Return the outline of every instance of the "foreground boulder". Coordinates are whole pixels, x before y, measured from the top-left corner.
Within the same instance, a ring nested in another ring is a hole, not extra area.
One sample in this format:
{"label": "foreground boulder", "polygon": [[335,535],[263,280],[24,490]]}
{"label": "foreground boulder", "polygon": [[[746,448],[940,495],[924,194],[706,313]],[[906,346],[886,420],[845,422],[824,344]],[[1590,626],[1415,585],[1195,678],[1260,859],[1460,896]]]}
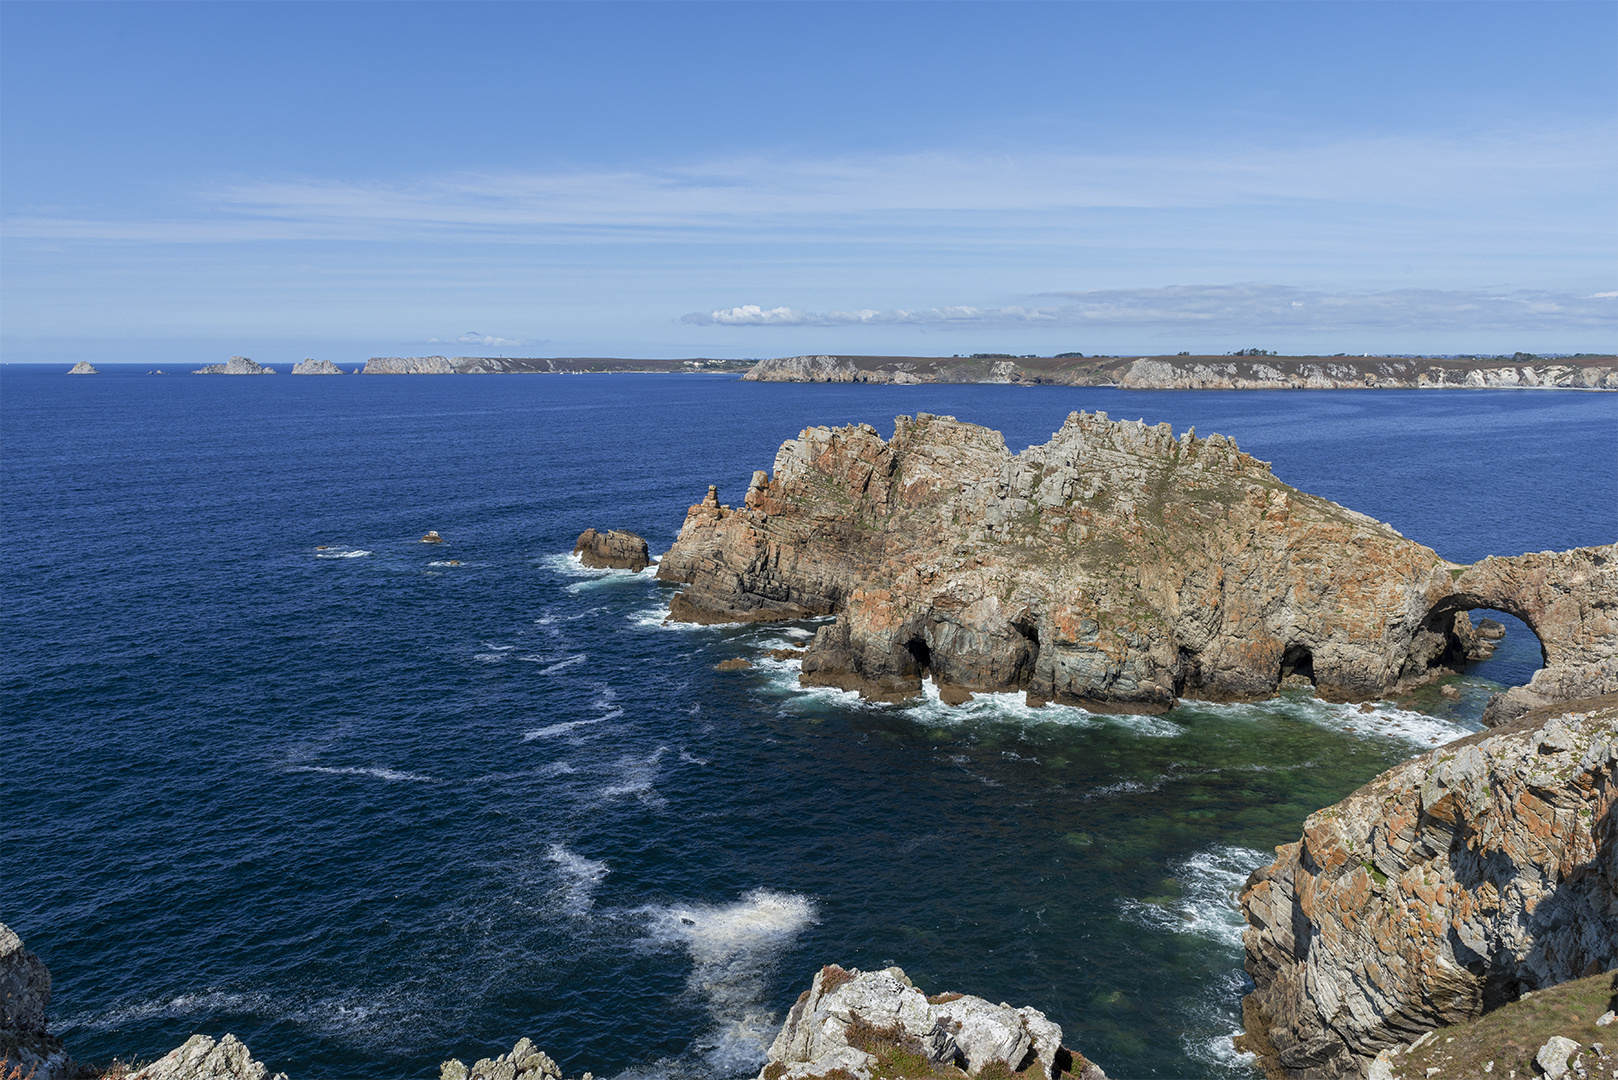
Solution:
{"label": "foreground boulder", "polygon": [[1053,1080],[1066,1074],[1082,1080],[1106,1080],[1103,1070],[1061,1045],[1062,1030],[1036,1009],[993,1004],[981,998],[957,994],[923,995],[897,966],[871,973],[829,965],[816,974],[810,989],[801,995],[772,1045],[758,1080],[803,1080],[826,1077],[863,1080],[896,1075],[911,1077],[1026,1077],[1030,1080]]}
{"label": "foreground boulder", "polygon": [[[526,1037],[519,1040],[511,1052],[493,1059],[483,1058],[470,1067],[456,1058],[441,1063],[440,1080],[563,1080],[563,1073],[554,1061],[545,1053],[536,1049],[531,1041]],[[592,1073],[586,1072],[581,1080],[593,1080]]]}
{"label": "foreground boulder", "polygon": [[1270,1077],[1330,1078],[1366,1075],[1378,1054],[1438,1027],[1467,1020],[1534,990],[1618,968],[1618,694],[1522,716],[1500,729],[1459,740],[1391,769],[1341,802],[1308,817],[1300,841],[1279,847],[1275,863],[1254,873],[1242,893],[1246,966],[1257,988],[1243,1000],[1244,1048],[1256,1052]]}
{"label": "foreground boulder", "polygon": [[625,569],[638,572],[650,565],[649,549],[646,541],[635,533],[621,530],[598,531],[592,528],[579,535],[573,552],[586,567],[601,569]]}
{"label": "foreground boulder", "polygon": [[820,629],[802,663],[802,682],[856,690],[876,701],[914,696],[928,676],[954,701],[973,691],[1025,691],[1034,704],[1052,700],[1112,711],[1162,711],[1183,695],[1215,700],[1267,699],[1290,677],[1335,700],[1370,700],[1465,663],[1469,646],[1456,621],[1473,607],[1499,608],[1527,621],[1544,646],[1545,668],[1495,716],[1503,720],[1537,704],[1618,690],[1618,548],[1611,546],[1453,564],[1375,519],[1288,486],[1228,438],[1075,412],[1048,443],[1011,455],[998,431],[923,413],[898,417],[891,441],[867,425],[809,429],[780,446],[772,474],[756,471],[740,508],[721,504],[714,488],[690,510],[676,542],[659,564],[658,579],[689,586],[670,601],[673,621],[705,623],[787,620],[837,614],[836,623]]}
{"label": "foreground boulder", "polygon": [[11,1067],[19,1068],[21,1076],[32,1076],[36,1080],[48,1080],[63,1073],[69,1064],[60,1039],[47,1033],[47,1016],[51,995],[51,978],[46,966],[35,954],[25,948],[17,934],[4,924],[0,924],[0,1064],[0,1076],[9,1076]]}
{"label": "foreground boulder", "polygon": [[126,1080],[287,1080],[285,1073],[277,1073],[272,1079],[266,1066],[252,1057],[247,1047],[233,1035],[227,1034],[217,1041],[205,1035],[197,1034],[159,1060],[127,1075]]}

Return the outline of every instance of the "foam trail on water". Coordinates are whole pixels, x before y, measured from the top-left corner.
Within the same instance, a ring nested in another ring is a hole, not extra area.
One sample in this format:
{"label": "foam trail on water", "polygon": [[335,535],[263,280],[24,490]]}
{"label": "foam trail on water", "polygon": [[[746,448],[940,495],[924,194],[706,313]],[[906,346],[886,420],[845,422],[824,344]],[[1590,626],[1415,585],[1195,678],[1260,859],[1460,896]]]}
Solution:
{"label": "foam trail on water", "polygon": [[1156,931],[1178,934],[1191,934],[1227,947],[1235,955],[1240,955],[1242,933],[1245,927],[1235,896],[1253,870],[1272,861],[1274,857],[1252,849],[1228,845],[1218,845],[1185,860],[1173,874],[1183,887],[1178,900],[1161,904],[1125,898],[1120,904],[1126,919]]}
{"label": "foam trail on water", "polygon": [[590,719],[557,723],[544,727],[531,730],[524,734],[522,741],[526,742],[538,739],[553,738],[581,727],[599,723],[607,717],[599,717]]}
{"label": "foam trail on water", "polygon": [[763,1063],[779,1019],[765,1005],[775,964],[804,928],[818,920],[814,901],[802,895],[758,889],[744,894],[737,903],[725,905],[692,904],[642,909],[647,921],[649,942],[655,946],[683,946],[694,963],[686,988],[702,1000],[714,1025],[693,1048],[702,1061],[694,1074],[721,1077],[753,1074]]}
{"label": "foam trail on water", "polygon": [[601,790],[601,798],[605,800],[627,795],[634,795],[647,805],[658,806],[665,805],[665,801],[652,789],[658,774],[658,764],[669,748],[661,746],[646,759],[624,758],[619,761],[621,771],[617,782]]}
{"label": "foam trail on water", "polygon": [[314,557],[321,559],[343,559],[367,557],[373,555],[373,551],[357,549],[351,550],[340,550],[318,551],[314,553]]}
{"label": "foam trail on water", "polygon": [[391,781],[436,782],[434,777],[384,768],[366,767],[336,767],[297,765],[288,766],[287,771],[339,775],[365,776]]}
{"label": "foam trail on water", "polygon": [[552,844],[548,853],[549,860],[557,865],[561,881],[559,890],[567,912],[576,915],[586,914],[593,906],[595,889],[610,871],[604,861],[590,860],[570,851],[562,844]]}

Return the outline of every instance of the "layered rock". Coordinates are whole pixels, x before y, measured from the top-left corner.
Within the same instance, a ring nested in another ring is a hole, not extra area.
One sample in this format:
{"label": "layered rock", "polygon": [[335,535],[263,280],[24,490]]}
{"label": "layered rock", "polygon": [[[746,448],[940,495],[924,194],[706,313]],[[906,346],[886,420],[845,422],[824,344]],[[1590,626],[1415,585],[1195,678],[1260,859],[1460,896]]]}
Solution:
{"label": "layered rock", "polygon": [[327,360],[306,359],[302,362],[293,364],[291,373],[295,375],[339,375],[345,373],[334,362]]}
{"label": "layered rock", "polygon": [[275,374],[275,369],[261,365],[246,357],[234,356],[227,363],[208,365],[192,371],[196,374],[252,375]]}
{"label": "layered rock", "polygon": [[1267,698],[1287,676],[1310,681],[1330,699],[1366,699],[1466,659],[1455,616],[1471,607],[1495,607],[1523,618],[1541,637],[1547,663],[1528,690],[1547,701],[1618,689],[1618,553],[1611,547],[1456,565],[1371,518],[1286,485],[1229,439],[1075,412],[1048,443],[1011,456],[999,433],[947,417],[899,417],[889,442],[867,425],[809,429],[780,447],[772,474],[756,471],[740,508],[720,504],[715,489],[690,510],[675,545],[659,562],[658,579],[690,586],[671,600],[671,620],[708,623],[839,616],[818,632],[802,664],[803,683],[856,689],[871,699],[894,700],[916,693],[927,675],[948,692],[1024,690],[1034,700],[1055,700],[1116,710],[1163,710],[1181,695],[1223,700]]}
{"label": "layered rock", "polygon": [[636,534],[622,530],[610,530],[603,532],[590,528],[579,536],[573,552],[585,566],[598,569],[625,569],[639,572],[650,564],[649,548],[646,541]]}
{"label": "layered rock", "polygon": [[253,1058],[247,1047],[233,1035],[227,1034],[217,1041],[206,1035],[197,1034],[159,1060],[127,1075],[126,1080],[287,1080],[286,1074],[278,1073],[271,1077],[266,1066]]}
{"label": "layered rock", "polygon": [[832,1076],[845,1080],[897,1075],[922,1076],[1018,1076],[1034,1080],[1053,1080],[1066,1074],[1082,1080],[1106,1080],[1103,1070],[1062,1046],[1062,1030],[1034,1008],[995,1005],[982,998],[953,993],[927,997],[896,966],[871,973],[832,965],[822,968],[791,1010],[772,1046],[758,1080],[806,1080]]}
{"label": "layered rock", "polygon": [[[537,1049],[527,1037],[519,1040],[511,1052],[492,1059],[485,1057],[469,1067],[458,1059],[447,1060],[441,1065],[440,1080],[563,1080],[563,1073],[557,1064],[547,1054]],[[586,1072],[580,1080],[593,1080],[592,1073]]]}
{"label": "layered rock", "polygon": [[1275,863],[1254,873],[1241,894],[1247,969],[1257,988],[1244,999],[1245,1042],[1271,1077],[1328,1078],[1366,1075],[1379,1051],[1410,1041],[1427,1030],[1465,1020],[1532,990],[1618,967],[1618,696],[1609,696],[1523,716],[1501,729],[1454,742],[1389,770],[1338,804],[1309,816],[1299,841],[1278,848]]}
{"label": "layered rock", "polygon": [[98,370],[87,361],[79,361],[69,370],[68,374],[99,374]]}
{"label": "layered rock", "polygon": [[69,1061],[60,1040],[48,1032],[47,1017],[51,995],[51,977],[44,963],[25,947],[17,934],[0,922],[0,1076],[9,1076],[10,1067],[20,1068],[20,1075],[31,1075],[37,1080],[49,1080],[66,1070]]}

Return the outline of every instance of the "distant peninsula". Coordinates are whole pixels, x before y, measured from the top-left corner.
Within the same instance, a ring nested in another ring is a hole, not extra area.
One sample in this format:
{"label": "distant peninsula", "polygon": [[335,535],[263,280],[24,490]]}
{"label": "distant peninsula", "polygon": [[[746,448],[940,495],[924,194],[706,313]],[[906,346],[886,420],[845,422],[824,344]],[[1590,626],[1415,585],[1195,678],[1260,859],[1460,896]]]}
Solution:
{"label": "distant peninsula", "polygon": [[942,358],[841,355],[810,355],[762,360],[742,376],[745,381],[909,384],[930,383],[989,383],[1032,385],[1109,386],[1127,389],[1414,389],[1437,388],[1538,388],[1618,390],[1618,356],[1604,355],[1546,358],[1524,354],[1495,358],[1422,358],[1362,356],[1281,356],[1250,352],[1238,355],[1101,357],[1070,355],[1051,357],[983,355]]}
{"label": "distant peninsula", "polygon": [[421,357],[373,357],[366,362],[362,374],[543,374],[745,372],[755,367],[755,361],[706,358],[676,359],[578,358],[531,358],[449,357],[438,355]]}

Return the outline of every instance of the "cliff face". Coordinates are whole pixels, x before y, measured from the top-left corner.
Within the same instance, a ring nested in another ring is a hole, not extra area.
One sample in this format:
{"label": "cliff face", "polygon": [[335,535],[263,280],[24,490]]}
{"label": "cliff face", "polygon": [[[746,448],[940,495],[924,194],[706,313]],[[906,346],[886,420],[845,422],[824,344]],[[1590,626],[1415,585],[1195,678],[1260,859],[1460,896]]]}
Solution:
{"label": "cliff face", "polygon": [[1262,359],[1198,356],[1104,358],[935,358],[813,355],[767,359],[759,362],[742,378],[749,381],[904,383],[1006,383],[1116,386],[1129,389],[1320,389],[1549,388],[1618,390],[1618,359],[1607,357],[1528,362],[1437,360],[1378,357],[1267,357]]}
{"label": "cliff face", "polygon": [[1301,840],[1279,848],[1276,863],[1253,874],[1242,894],[1247,968],[1258,988],[1243,1001],[1247,1040],[1271,1077],[1330,1078],[1365,1075],[1379,1050],[1410,1041],[1425,1031],[1466,1020],[1531,990],[1618,967],[1618,697],[1577,702],[1566,715],[1527,714],[1501,730],[1454,742],[1388,771],[1340,803],[1308,817]]}
{"label": "cliff face", "polygon": [[[1209,699],[1257,699],[1271,696],[1285,675],[1309,677],[1328,698],[1368,698],[1465,656],[1454,618],[1480,600],[1524,616],[1541,634],[1557,695],[1618,689],[1612,613],[1618,610],[1618,581],[1612,548],[1456,566],[1376,520],[1285,485],[1229,439],[1075,413],[1049,443],[1011,456],[998,433],[946,417],[899,417],[891,442],[868,426],[810,429],[780,447],[772,476],[756,471],[742,507],[720,506],[715,490],[692,510],[657,576],[691,586],[670,602],[675,621],[730,622],[840,615],[820,630],[803,660],[803,680],[890,700],[914,694],[928,674],[950,692],[1026,690],[1030,697],[1123,709],[1167,709],[1180,694]],[[1556,600],[1557,619],[1541,618],[1546,600]]]}

